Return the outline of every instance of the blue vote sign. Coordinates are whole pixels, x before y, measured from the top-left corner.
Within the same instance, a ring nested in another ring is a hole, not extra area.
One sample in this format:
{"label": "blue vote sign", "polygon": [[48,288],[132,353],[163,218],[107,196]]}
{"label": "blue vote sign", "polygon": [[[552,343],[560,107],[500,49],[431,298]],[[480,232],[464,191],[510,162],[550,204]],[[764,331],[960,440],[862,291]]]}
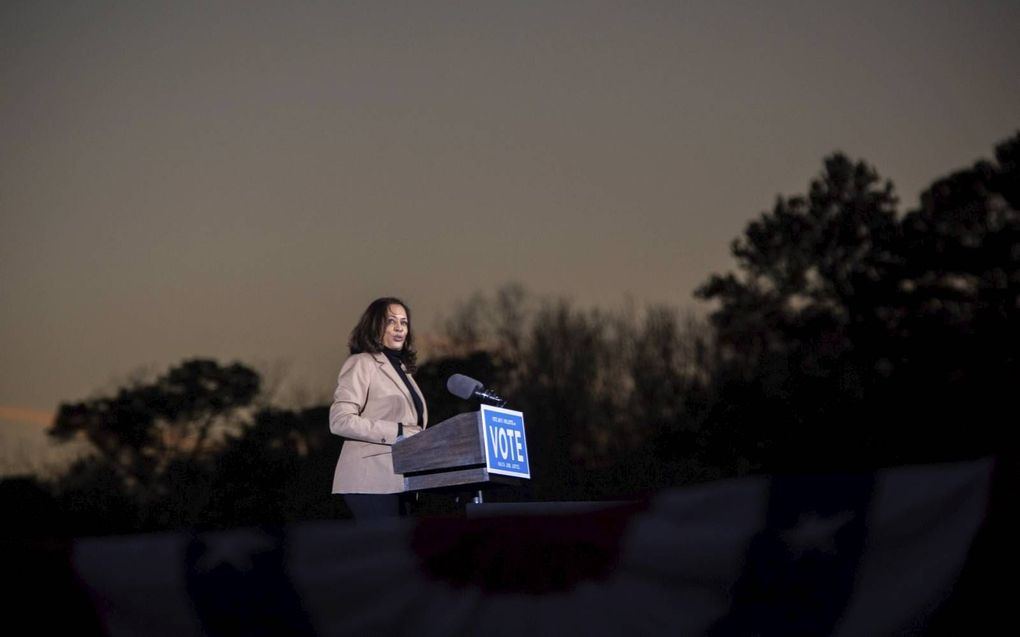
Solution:
{"label": "blue vote sign", "polygon": [[480,407],[480,417],[486,456],[486,469],[491,473],[531,479],[524,424],[524,418],[522,412],[486,405]]}

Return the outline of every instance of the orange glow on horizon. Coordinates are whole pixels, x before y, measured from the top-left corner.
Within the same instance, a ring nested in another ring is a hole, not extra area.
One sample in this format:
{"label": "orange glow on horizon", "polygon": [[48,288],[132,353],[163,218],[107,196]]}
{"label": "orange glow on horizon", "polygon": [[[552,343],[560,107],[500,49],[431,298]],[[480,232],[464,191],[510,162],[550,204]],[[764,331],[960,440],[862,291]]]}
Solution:
{"label": "orange glow on horizon", "polygon": [[0,405],[0,420],[7,421],[32,424],[47,427],[52,424],[54,416],[53,412],[24,407]]}

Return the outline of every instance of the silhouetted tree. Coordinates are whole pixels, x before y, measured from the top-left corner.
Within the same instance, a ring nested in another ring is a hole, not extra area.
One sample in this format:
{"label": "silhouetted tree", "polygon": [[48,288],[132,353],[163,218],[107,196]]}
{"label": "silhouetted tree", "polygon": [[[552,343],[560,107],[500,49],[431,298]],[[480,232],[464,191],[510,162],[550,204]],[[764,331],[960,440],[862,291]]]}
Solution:
{"label": "silhouetted tree", "polygon": [[447,381],[453,374],[462,374],[485,383],[498,383],[501,379],[501,371],[497,367],[493,353],[483,350],[477,350],[461,355],[445,355],[431,358],[419,366],[415,376],[415,381],[427,398],[430,424],[436,424],[455,415],[478,409],[477,404],[457,397],[447,391]]}
{"label": "silhouetted tree", "polygon": [[646,474],[654,478],[647,484],[657,486],[701,481],[718,476],[716,469],[705,464],[704,430],[712,368],[713,336],[704,321],[689,316],[682,320],[675,310],[664,307],[650,307],[646,312],[643,320],[634,326],[633,337],[628,340],[629,381],[633,386],[626,403],[626,415],[648,435],[636,449],[636,454],[645,454],[646,458],[625,463],[648,467]]}
{"label": "silhouetted tree", "polygon": [[[749,224],[743,236],[732,243],[739,274],[713,275],[696,294],[720,304],[711,317],[717,336],[719,358],[713,383],[711,449],[731,448],[754,465],[775,468],[807,465],[868,464],[929,460],[960,454],[962,448],[989,451],[989,439],[973,431],[967,420],[990,412],[996,401],[987,388],[1005,389],[1015,378],[1018,275],[1016,137],[997,148],[998,166],[985,162],[935,183],[922,197],[922,208],[897,220],[893,187],[870,167],[839,154],[829,157],[806,197],[779,198],[772,212]],[[961,446],[963,440],[985,442]]]}
{"label": "silhouetted tree", "polygon": [[231,434],[216,457],[215,466],[210,475],[210,487],[202,494],[202,505],[195,518],[205,526],[227,526],[243,524],[279,523],[307,519],[337,518],[342,515],[335,498],[330,497],[333,472],[339,454],[341,441],[328,430],[328,405],[293,410],[267,406],[257,411],[249,425],[236,434]]}
{"label": "silhouetted tree", "polygon": [[[841,153],[826,159],[823,174],[812,182],[808,197],[778,198],[772,212],[749,224],[743,235],[731,244],[741,274],[714,275],[696,292],[700,298],[720,301],[720,307],[712,316],[723,357],[753,360],[770,352],[782,352],[801,347],[807,334],[818,340],[841,332],[847,325],[864,320],[874,306],[864,293],[881,284],[897,259],[893,249],[896,243],[895,198],[891,182],[883,182],[873,168],[861,162],[854,163]],[[845,339],[837,337],[824,343],[828,349],[846,347]]]}
{"label": "silhouetted tree", "polygon": [[861,341],[859,334],[875,334],[874,325],[883,321],[881,307],[895,285],[889,274],[898,266],[894,187],[869,166],[838,153],[825,160],[823,173],[810,184],[809,195],[778,199],[772,212],[749,224],[743,236],[733,242],[732,249],[740,274],[714,275],[696,292],[699,297],[720,302],[710,319],[716,330],[719,360],[714,426],[715,449],[731,448],[732,456],[750,459],[752,466],[763,462],[812,463],[812,458],[831,463],[834,454],[853,456],[874,443],[875,431],[869,431],[869,418],[853,409],[865,390],[862,381],[870,361],[853,350]]}
{"label": "silhouetted tree", "polygon": [[61,404],[54,422],[48,433],[59,441],[83,435],[109,463],[121,470],[127,480],[142,482],[163,471],[172,460],[198,458],[206,451],[218,425],[220,429],[231,427],[228,419],[240,409],[249,405],[258,392],[260,382],[258,373],[238,363],[224,367],[212,360],[197,359],[184,362],[154,381],[120,389],[114,396]]}
{"label": "silhouetted tree", "polygon": [[243,427],[244,419],[241,410],[250,405],[259,391],[260,379],[256,372],[238,363],[223,367],[212,360],[196,359],[183,362],[151,382],[140,382],[118,390],[115,395],[61,405],[49,434],[60,441],[82,436],[98,451],[98,457],[79,460],[61,480],[61,490],[75,494],[70,498],[93,511],[104,510],[103,502],[110,502],[122,514],[128,510],[117,494],[128,493],[127,499],[139,507],[138,525],[162,528],[187,519],[194,506],[192,495],[208,484],[209,476],[202,463],[222,440],[225,433]]}
{"label": "silhouetted tree", "polygon": [[938,180],[922,194],[919,208],[903,217],[903,260],[893,333],[896,356],[892,364],[895,384],[905,400],[926,406],[923,421],[961,423],[945,443],[956,452],[986,453],[1000,445],[1002,438],[1002,413],[1012,408],[1010,396],[1020,381],[1017,360],[1020,349],[1020,206],[1020,133],[996,146],[996,162],[982,161]]}
{"label": "silhouetted tree", "polygon": [[[489,296],[476,293],[447,320],[447,345],[460,354],[439,358],[437,386],[451,373],[465,373],[500,391],[513,408],[525,412],[533,477],[527,492],[540,499],[572,499],[623,497],[679,479],[690,480],[705,477],[694,435],[699,422],[689,417],[705,393],[693,389],[704,384],[707,338],[694,319],[681,321],[674,309],[653,306],[643,311],[580,310],[565,300],[534,300],[516,285]],[[462,401],[449,402],[451,414],[478,408]],[[432,386],[427,365],[418,375],[423,388]],[[432,413],[435,392],[427,392]]]}

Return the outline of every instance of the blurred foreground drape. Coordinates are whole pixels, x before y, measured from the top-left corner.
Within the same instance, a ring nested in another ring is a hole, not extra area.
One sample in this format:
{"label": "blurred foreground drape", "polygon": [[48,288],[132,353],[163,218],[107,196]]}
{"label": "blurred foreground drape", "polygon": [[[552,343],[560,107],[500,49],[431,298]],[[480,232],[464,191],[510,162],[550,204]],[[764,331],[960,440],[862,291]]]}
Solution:
{"label": "blurred foreground drape", "polygon": [[[982,581],[968,569],[968,556],[987,520],[993,459],[963,463],[895,468],[865,474],[758,476],[665,491],[646,501],[579,510],[550,503],[510,505],[462,518],[408,519],[363,526],[342,522],[313,522],[287,527],[81,539],[73,543],[69,561],[105,635],[197,635],[528,635],[902,635],[957,628]],[[967,600],[954,602],[959,582],[968,582]]]}

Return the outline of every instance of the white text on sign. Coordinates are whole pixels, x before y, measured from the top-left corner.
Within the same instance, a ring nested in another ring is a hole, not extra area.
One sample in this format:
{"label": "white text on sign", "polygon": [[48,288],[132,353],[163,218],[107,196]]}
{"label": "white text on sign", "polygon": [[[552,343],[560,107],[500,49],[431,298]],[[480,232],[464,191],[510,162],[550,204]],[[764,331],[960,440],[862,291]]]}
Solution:
{"label": "white text on sign", "polygon": [[521,430],[508,431],[507,429],[491,426],[488,426],[489,438],[489,442],[493,455],[505,461],[507,460],[519,462],[524,462],[522,439]]}

